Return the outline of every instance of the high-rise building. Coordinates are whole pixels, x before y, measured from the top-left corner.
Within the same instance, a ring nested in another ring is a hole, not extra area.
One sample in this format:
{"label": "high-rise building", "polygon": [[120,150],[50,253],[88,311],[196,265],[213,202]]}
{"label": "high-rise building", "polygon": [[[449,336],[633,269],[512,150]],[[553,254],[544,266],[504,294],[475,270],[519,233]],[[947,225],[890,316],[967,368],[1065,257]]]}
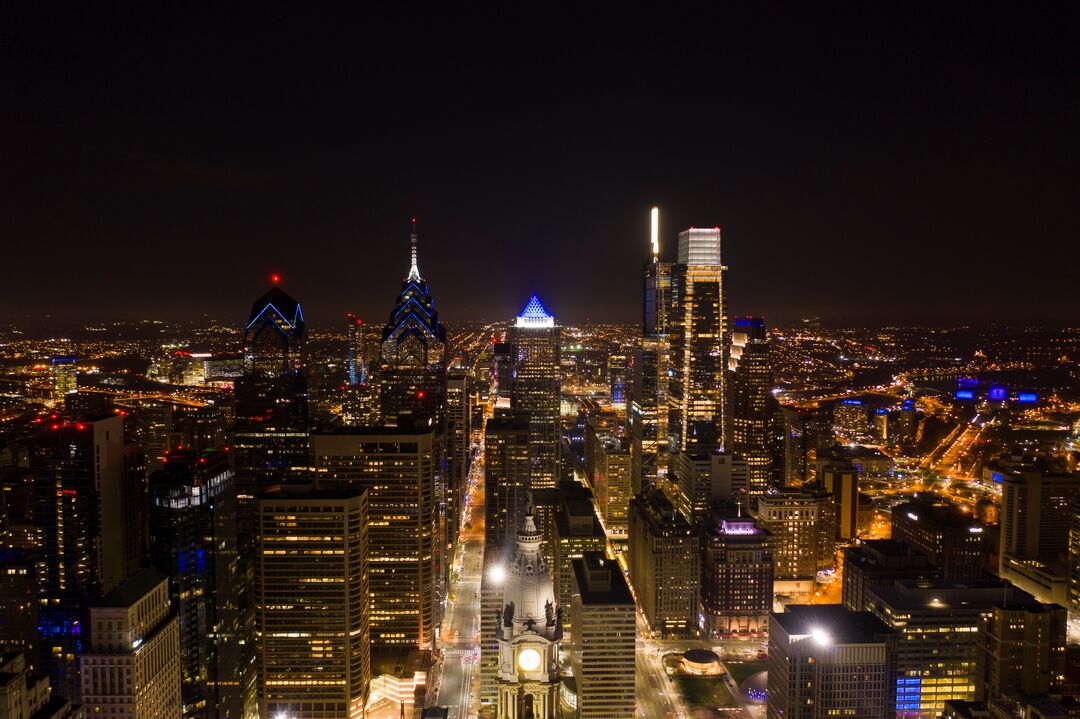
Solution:
{"label": "high-rise building", "polygon": [[349,386],[354,386],[361,383],[366,383],[366,373],[364,349],[362,330],[363,321],[350,312],[345,315],[346,327],[346,381]]}
{"label": "high-rise building", "polygon": [[530,419],[525,413],[514,414],[506,412],[498,414],[486,422],[485,441],[485,505],[485,563],[501,562],[503,549],[512,550],[516,528],[521,526],[526,500],[526,495],[530,488]]}
{"label": "high-rise building", "polygon": [[436,536],[438,506],[435,487],[435,432],[429,429],[387,428],[345,428],[332,433],[316,433],[311,436],[312,464],[316,479],[325,486],[368,490],[370,629],[371,642],[375,645],[411,646],[426,650],[433,648],[440,600],[438,582],[443,560],[442,547]]}
{"label": "high-rise building", "polygon": [[705,620],[705,630],[708,636],[748,633],[765,633],[773,603],[774,566],[773,561],[773,537],[769,532],[758,527],[751,517],[730,516],[720,520],[718,524],[702,535],[702,609]]}
{"label": "high-rise building", "polygon": [[670,314],[672,287],[672,264],[660,261],[659,224],[659,209],[654,207],[650,214],[651,254],[644,267],[642,337],[635,351],[632,364],[633,388],[627,414],[630,428],[633,470],[632,479],[632,493],[638,495],[646,484],[663,483],[667,472],[669,401],[668,394],[670,351],[668,318]]}
{"label": "high-rise building", "polygon": [[894,508],[892,514],[892,537],[924,553],[932,564],[942,570],[942,576],[947,579],[975,579],[983,576],[989,552],[986,546],[985,527],[973,518],[948,501],[918,497]]}
{"label": "high-rise building", "polygon": [[790,486],[798,486],[812,478],[818,450],[834,446],[834,441],[829,418],[822,410],[784,406],[781,410],[783,428],[784,484]]}
{"label": "high-rise building", "polygon": [[236,382],[236,402],[233,441],[234,461],[242,510],[249,505],[255,492],[262,487],[285,479],[296,469],[306,466],[309,425],[305,351],[306,325],[300,304],[276,285],[254,302],[243,335],[244,373]]}
{"label": "high-rise building", "polygon": [[852,612],[839,605],[790,605],[785,612],[771,614],[769,624],[767,698],[767,719],[821,719],[837,716],[877,719],[892,715],[891,697],[893,676],[890,670],[889,650],[895,635],[880,619],[867,612]]}
{"label": "high-rise building", "polygon": [[561,329],[534,294],[508,331],[508,341],[512,345],[513,359],[513,376],[511,394],[511,407],[518,412],[528,412],[530,419],[530,483],[533,488],[549,488],[557,486],[560,479],[561,453],[561,424],[560,405],[561,391],[560,336]]}
{"label": "high-rise building", "polygon": [[[931,719],[941,713],[947,700],[975,701],[996,698],[1013,689],[1030,692],[1046,692],[1059,685],[1058,675],[1064,672],[1064,610],[1037,602],[1032,596],[1000,580],[949,580],[921,581],[905,580],[867,590],[865,607],[897,633],[892,665],[896,674],[894,703],[897,718]],[[1007,638],[993,635],[1003,617],[1012,624],[1006,628]],[[998,684],[988,697],[991,675]]]}
{"label": "high-rise building", "polygon": [[682,451],[700,447],[706,449],[724,445],[726,372],[729,346],[719,228],[707,229],[692,228],[679,234],[678,259],[672,270],[672,301],[668,325],[671,341],[669,435],[673,450]]}
{"label": "high-rise building", "polygon": [[81,658],[82,701],[90,714],[137,719],[145,717],[180,717],[182,713],[178,618],[170,603],[167,576],[153,570],[144,569],[133,575],[96,602],[90,611],[90,649]]}
{"label": "high-rise building", "polygon": [[145,555],[147,523],[142,455],[137,446],[124,440],[123,418],[117,414],[97,419],[58,418],[43,426],[31,444],[29,459],[35,494],[35,520],[42,542],[38,558],[40,590],[41,670],[50,675],[52,687],[63,696],[78,700],[80,688],[78,677],[78,655],[87,648],[81,628],[86,625],[90,605],[136,570]]}
{"label": "high-rise building", "polygon": [[859,496],[859,471],[849,463],[830,463],[824,467],[820,473],[820,483],[824,490],[833,496],[836,513],[836,538],[843,541],[849,541],[856,537],[858,526]]}
{"label": "high-rise building", "polygon": [[505,571],[506,579],[496,630],[499,653],[497,683],[497,719],[555,719],[559,714],[559,649],[563,634],[561,608],[557,605],[547,561],[540,551],[541,535],[533,520],[532,504],[526,507],[523,523],[516,536],[516,547]]}
{"label": "high-rise building", "polygon": [[252,712],[254,707],[244,707],[241,689],[243,625],[236,592],[239,569],[236,534],[236,491],[234,474],[228,467],[228,453],[218,450],[199,452],[187,450],[170,453],[162,469],[150,478],[150,566],[169,577],[169,596],[178,613],[184,717],[241,719]]}
{"label": "high-rise building", "polygon": [[[573,577],[572,562],[585,556],[589,552],[605,553],[607,546],[607,538],[594,510],[591,493],[586,488],[574,489],[565,486],[560,488],[559,504],[555,518],[554,558],[551,565],[559,606],[570,607],[573,594]],[[567,618],[566,627],[572,630],[572,618]]]}
{"label": "high-rise building", "polygon": [[390,424],[402,422],[407,416],[412,425],[419,426],[429,422],[440,430],[446,387],[446,331],[441,323],[426,279],[422,277],[418,267],[416,221],[412,221],[410,270],[402,282],[395,305],[382,331],[380,397],[383,421]]}
{"label": "high-rise building", "polygon": [[771,489],[759,498],[757,512],[758,525],[771,533],[774,539],[773,554],[775,565],[775,592],[779,594],[799,594],[813,591],[817,570],[835,567],[835,513],[832,495],[813,487],[796,489]]}
{"label": "high-rise building", "polygon": [[333,719],[362,717],[370,679],[368,579],[369,533],[372,527],[368,513],[370,490],[342,486],[331,489],[316,489],[308,485],[286,485],[265,490],[257,499],[258,521],[256,578],[258,589],[257,625],[260,639],[258,682],[260,719],[288,716]]}
{"label": "high-rise building", "polygon": [[733,503],[746,507],[748,500],[749,467],[742,457],[728,452],[718,451],[691,450],[674,454],[671,478],[675,487],[674,502],[678,510],[694,525],[699,527],[711,523],[712,510],[715,503]]}
{"label": "high-rise building", "polygon": [[773,470],[772,424],[777,405],[772,393],[772,369],[763,318],[740,317],[735,319],[729,364],[732,396],[730,449],[741,456],[747,464],[749,477],[748,493],[755,497],[765,492],[772,482]]}
{"label": "high-rise building", "polygon": [[58,356],[52,358],[53,392],[53,400],[63,401],[66,395],[78,392],[77,381],[76,357],[70,356]]}
{"label": "high-rise building", "polygon": [[573,588],[571,611],[573,630],[571,661],[577,684],[577,716],[583,719],[621,719],[634,716],[636,707],[636,605],[617,562],[606,559],[602,553],[590,552],[572,560]]}
{"label": "high-rise building", "polygon": [[862,399],[850,398],[841,401],[833,406],[833,430],[837,438],[843,441],[860,441],[868,435],[869,429],[868,411]]}
{"label": "high-rise building", "polygon": [[1080,490],[1080,472],[1067,472],[1064,467],[1053,467],[1048,465],[1015,470],[1004,474],[1000,516],[1000,549],[998,575],[1035,595],[1040,600],[1064,605],[1068,604],[1069,569],[1065,561],[1068,555],[1070,530],[1076,520],[1072,508],[1073,499]]}
{"label": "high-rise building", "polygon": [[446,483],[447,489],[446,506],[447,538],[452,544],[458,537],[471,461],[473,400],[472,387],[468,374],[460,370],[453,370],[449,375],[447,381],[446,406],[446,426],[448,470]]}
{"label": "high-rise building", "polygon": [[608,356],[607,371],[608,383],[612,406],[620,410],[625,408],[630,394],[630,364],[626,355],[618,354],[613,354]]}
{"label": "high-rise building", "polygon": [[653,631],[665,637],[680,638],[697,636],[701,561],[699,539],[691,526],[661,491],[655,488],[648,488],[630,502],[629,563],[630,577],[645,617]]}
{"label": "high-rise building", "polygon": [[923,553],[896,539],[865,540],[844,550],[842,578],[842,604],[851,611],[868,611],[866,603],[871,589],[890,586],[897,581],[914,580],[925,581],[941,578],[941,571],[930,564],[928,557]]}
{"label": "high-rise building", "polygon": [[0,594],[0,647],[6,652],[18,652],[32,672],[39,664],[38,654],[39,636],[38,632],[39,596],[36,560],[32,552],[23,548],[3,547],[0,551],[0,585],[4,586]]}

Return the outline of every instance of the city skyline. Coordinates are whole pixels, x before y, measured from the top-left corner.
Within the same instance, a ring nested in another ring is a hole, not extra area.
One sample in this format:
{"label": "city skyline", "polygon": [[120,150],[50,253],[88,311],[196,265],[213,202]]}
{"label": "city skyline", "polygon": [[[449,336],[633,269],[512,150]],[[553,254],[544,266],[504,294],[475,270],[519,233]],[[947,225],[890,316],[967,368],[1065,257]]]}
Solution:
{"label": "city skyline", "polygon": [[[1077,315],[1067,268],[1076,261],[1070,196],[1076,177],[1074,14],[1061,4],[1028,11],[996,3],[937,9],[931,19],[884,7],[845,13],[712,10],[618,19],[584,12],[572,22],[540,15],[333,17],[294,8],[282,15],[150,11],[126,16],[104,10],[28,11],[14,23],[7,94],[19,112],[2,116],[9,183],[2,207],[14,257],[21,266],[51,266],[52,283],[16,272],[0,321],[50,314],[64,320],[221,318],[275,271],[317,317],[381,316],[382,286],[407,257],[408,218],[418,217],[422,255],[447,320],[510,316],[523,292],[540,294],[566,322],[633,320],[637,314],[635,272],[648,253],[648,209],[659,205],[664,257],[671,257],[677,233],[692,226],[722,227],[734,314],[763,315],[774,324],[809,315],[850,322],[1066,320]],[[681,43],[684,27],[707,28],[703,43]],[[854,304],[845,289],[857,280],[868,285]],[[53,63],[37,62],[45,45],[57,48]],[[985,289],[1003,281],[1008,294]],[[597,272],[609,278],[597,292]]]}

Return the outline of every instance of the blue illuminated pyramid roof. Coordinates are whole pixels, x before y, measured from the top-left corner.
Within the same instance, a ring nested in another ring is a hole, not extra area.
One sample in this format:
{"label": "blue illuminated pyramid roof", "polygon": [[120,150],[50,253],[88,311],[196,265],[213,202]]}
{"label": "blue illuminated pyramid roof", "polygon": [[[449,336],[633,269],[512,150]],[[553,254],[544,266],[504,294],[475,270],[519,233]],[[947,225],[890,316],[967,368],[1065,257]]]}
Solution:
{"label": "blue illuminated pyramid roof", "polygon": [[544,307],[535,293],[530,299],[522,311],[517,318],[517,326],[553,326],[554,322],[554,317]]}
{"label": "blue illuminated pyramid roof", "polygon": [[531,319],[542,319],[552,317],[546,310],[540,301],[537,295],[534,294],[528,302],[519,317]]}

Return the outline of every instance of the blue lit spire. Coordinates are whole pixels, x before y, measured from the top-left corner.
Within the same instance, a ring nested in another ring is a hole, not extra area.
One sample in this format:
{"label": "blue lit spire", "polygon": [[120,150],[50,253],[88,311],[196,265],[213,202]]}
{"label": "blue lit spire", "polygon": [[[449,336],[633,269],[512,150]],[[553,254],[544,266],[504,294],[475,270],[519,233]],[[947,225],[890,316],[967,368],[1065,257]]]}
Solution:
{"label": "blue lit spire", "polygon": [[418,269],[416,219],[412,217],[411,248],[411,265],[407,280],[413,282],[417,282],[421,281],[421,276]]}

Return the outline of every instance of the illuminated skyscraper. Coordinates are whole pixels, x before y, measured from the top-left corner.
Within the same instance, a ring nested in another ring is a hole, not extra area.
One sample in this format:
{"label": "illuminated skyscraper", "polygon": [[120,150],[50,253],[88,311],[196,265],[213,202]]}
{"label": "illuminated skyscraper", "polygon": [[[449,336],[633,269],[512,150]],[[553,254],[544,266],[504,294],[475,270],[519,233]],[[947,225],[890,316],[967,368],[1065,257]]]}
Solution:
{"label": "illuminated skyscraper", "polygon": [[729,345],[721,256],[720,229],[690,229],[679,234],[678,260],[672,271],[672,310],[669,320],[671,342],[669,435],[674,449],[680,451],[700,446],[706,449],[724,445],[726,368]]}
{"label": "illuminated skyscraper", "polygon": [[707,636],[752,632],[763,633],[767,630],[768,617],[773,605],[774,564],[773,559],[773,536],[757,526],[751,517],[729,516],[704,532],[702,538],[702,608]]}
{"label": "illuminated skyscraper", "polygon": [[814,591],[817,570],[835,567],[835,508],[833,495],[813,487],[796,489],[788,488],[780,490],[771,489],[759,498],[757,509],[758,525],[771,533],[774,539],[773,550],[775,569],[775,592],[786,594],[798,594]]}
{"label": "illuminated skyscraper", "polygon": [[643,613],[652,630],[666,638],[697,637],[699,624],[700,564],[699,537],[662,492],[655,488],[646,488],[643,493],[632,500],[630,510],[629,573]]}
{"label": "illuminated skyscraper", "polygon": [[561,382],[560,359],[560,327],[534,294],[508,331],[508,340],[513,349],[513,380],[511,392],[511,408],[517,412],[528,412],[530,419],[530,483],[532,488],[551,488],[557,485],[560,477],[561,455],[561,428],[560,405]]}
{"label": "illuminated skyscraper", "polygon": [[257,621],[260,638],[259,665],[259,717],[265,719],[285,716],[318,719],[362,718],[370,677],[368,581],[368,492],[358,488],[313,489],[309,486],[287,485],[263,492],[258,499],[258,558],[256,572],[259,594]]}
{"label": "illuminated skyscraper", "polygon": [[773,475],[772,428],[777,405],[772,394],[772,374],[764,323],[761,318],[741,317],[735,319],[730,361],[732,386],[731,433],[730,449],[746,461],[749,474],[749,495],[754,496],[762,494],[770,485]]}
{"label": "illuminated skyscraper", "polygon": [[169,453],[163,469],[150,478],[150,563],[153,568],[169,577],[170,598],[180,617],[180,657],[184,717],[239,719],[245,716],[238,676],[241,666],[242,617],[237,606],[236,588],[239,568],[236,539],[236,490],[234,473],[228,468],[228,454],[220,450],[201,452],[183,450]]}
{"label": "illuminated skyscraper", "polygon": [[652,253],[644,268],[644,294],[642,336],[631,363],[632,389],[627,412],[631,435],[632,475],[632,490],[634,494],[640,493],[643,485],[663,480],[667,472],[668,420],[668,362],[669,356],[668,313],[671,295],[671,264],[660,261],[659,230],[659,211],[654,207],[651,214]]}
{"label": "illuminated skyscraper", "polygon": [[77,381],[76,358],[72,356],[60,356],[52,358],[52,364],[54,399],[61,402],[66,395],[77,392]]}
{"label": "illuminated skyscraper", "polygon": [[473,400],[472,384],[469,375],[461,370],[452,370],[447,379],[445,417],[447,466],[446,495],[446,511],[447,537],[450,542],[455,541],[458,535],[465,498],[468,475],[471,465],[471,447]]}
{"label": "illuminated skyscraper", "polygon": [[365,362],[363,340],[361,330],[364,323],[351,312],[346,314],[346,381],[349,386],[354,386],[365,381]]}
{"label": "illuminated skyscraper", "polygon": [[52,685],[59,694],[75,699],[79,698],[78,655],[87,648],[85,628],[90,605],[138,569],[146,548],[146,511],[142,456],[136,445],[124,441],[123,418],[116,414],[99,419],[77,420],[59,418],[44,426],[30,446],[30,463],[35,495],[35,521],[43,543],[38,559],[41,604],[40,617],[42,671],[51,675]]}
{"label": "illuminated skyscraper", "polygon": [[236,382],[236,403],[233,447],[238,486],[242,508],[247,505],[258,487],[285,479],[294,468],[306,466],[307,456],[308,412],[307,379],[304,351],[306,333],[304,317],[299,303],[275,285],[254,303],[243,334],[244,354],[244,375]]}
{"label": "illuminated skyscraper", "polygon": [[435,433],[430,429],[387,428],[347,428],[333,433],[316,433],[311,436],[312,464],[316,479],[324,486],[368,490],[367,501],[370,526],[368,542],[369,550],[370,637],[373,645],[433,649],[441,599],[439,583],[444,561],[443,547],[437,537],[439,507],[435,487]]}
{"label": "illuminated skyscraper", "polygon": [[397,301],[382,332],[381,359],[381,403],[384,422],[393,424],[407,416],[416,425],[431,420],[434,426],[439,427],[442,417],[442,404],[445,398],[446,372],[445,364],[446,342],[445,328],[441,325],[427,281],[422,277],[418,268],[416,223],[413,219],[411,239],[411,264],[407,276],[403,279]]}

